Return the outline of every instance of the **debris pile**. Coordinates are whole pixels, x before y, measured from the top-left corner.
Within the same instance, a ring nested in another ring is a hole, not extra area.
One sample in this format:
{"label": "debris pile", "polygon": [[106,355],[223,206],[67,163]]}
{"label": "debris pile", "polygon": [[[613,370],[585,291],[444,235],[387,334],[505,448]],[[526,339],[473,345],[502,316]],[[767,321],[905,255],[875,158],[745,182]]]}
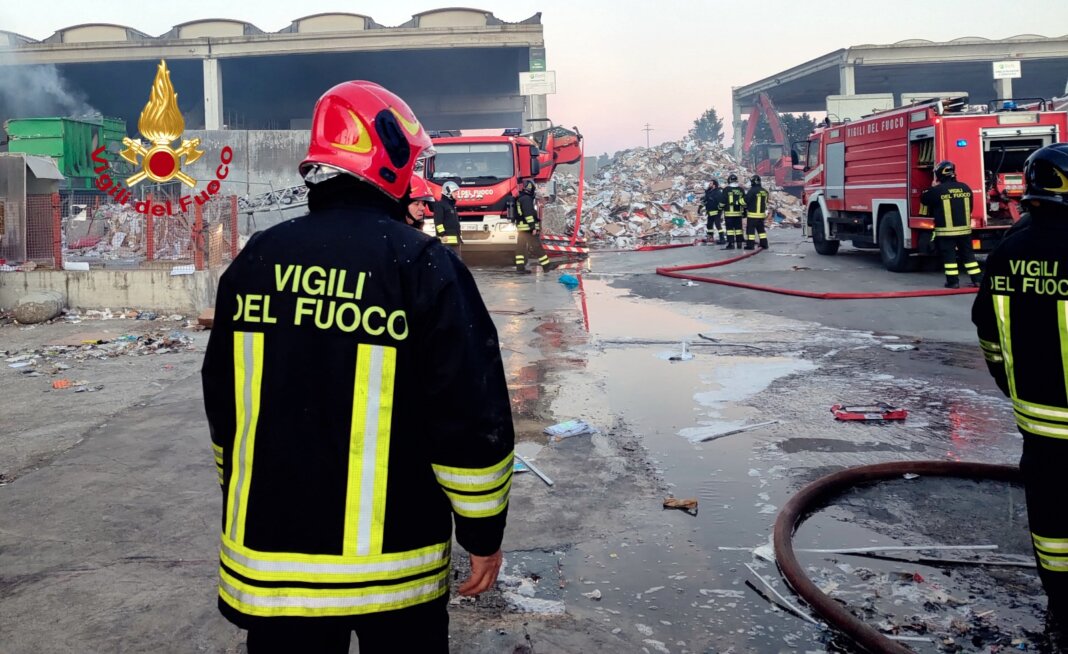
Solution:
{"label": "debris pile", "polygon": [[21,351],[4,351],[6,365],[26,377],[56,376],[51,385],[53,390],[69,390],[73,392],[92,392],[103,389],[102,385],[66,378],[67,371],[86,361],[111,359],[122,356],[136,356],[159,355],[197,349],[190,337],[177,331],[155,331],[137,335],[127,334],[114,336],[107,333],[91,333],[73,334],[38,348]]}
{"label": "debris pile", "polygon": [[[612,162],[586,183],[583,210],[583,233],[590,241],[615,244],[619,247],[631,247],[637,242],[660,238],[685,238],[705,235],[705,219],[701,203],[703,192],[710,180],[717,179],[724,185],[729,174],[736,173],[743,184],[752,173],[739,164],[723,146],[687,138],[680,141],[668,142],[652,148],[639,148],[618,153]],[[576,177],[565,174],[556,176],[556,199],[546,212],[549,219],[548,230],[568,233],[574,220],[578,186]],[[773,180],[764,179],[764,183],[770,194],[769,203],[773,218],[768,227],[780,225],[800,226],[801,206],[798,199],[775,187]]]}

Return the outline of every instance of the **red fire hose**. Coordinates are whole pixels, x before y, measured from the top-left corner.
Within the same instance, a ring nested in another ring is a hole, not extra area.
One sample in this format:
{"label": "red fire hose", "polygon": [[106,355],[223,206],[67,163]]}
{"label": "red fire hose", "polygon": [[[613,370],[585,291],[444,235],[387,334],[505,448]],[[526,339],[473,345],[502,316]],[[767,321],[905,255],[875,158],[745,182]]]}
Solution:
{"label": "red fire hose", "polygon": [[685,274],[681,271],[703,269],[727,265],[755,255],[761,252],[759,248],[743,255],[709,263],[681,266],[656,268],[656,273],[663,276],[748,289],[791,296],[828,300],[885,299],[972,294],[977,292],[978,288],[946,289],[934,289],[907,291],[868,292],[864,293],[838,292],[816,292],[754,284],[719,278]]}
{"label": "red fire hose", "polygon": [[864,483],[898,478],[909,473],[921,475],[1010,482],[1020,482],[1020,469],[1014,466],[964,462],[933,461],[905,461],[862,466],[846,469],[821,478],[805,487],[791,498],[778,515],[774,529],[774,546],[777,564],[792,589],[832,626],[841,631],[866,650],[878,654],[912,654],[912,650],[898,642],[890,639],[857,618],[839,603],[824,593],[809,579],[793,550],[793,535],[808,516],[844,491]]}

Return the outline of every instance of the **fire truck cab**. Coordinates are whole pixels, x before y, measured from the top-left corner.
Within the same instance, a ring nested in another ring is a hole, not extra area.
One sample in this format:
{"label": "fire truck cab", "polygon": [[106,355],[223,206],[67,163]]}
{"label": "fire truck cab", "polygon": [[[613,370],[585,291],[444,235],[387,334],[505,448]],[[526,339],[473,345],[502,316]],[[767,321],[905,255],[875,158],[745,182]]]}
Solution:
{"label": "fire truck cab", "polygon": [[913,255],[934,254],[932,219],[920,215],[920,195],[934,184],[933,167],[938,161],[951,160],[956,166],[958,179],[973,189],[972,209],[973,245],[977,251],[989,251],[1020,216],[1017,202],[1023,194],[1023,165],[1029,154],[1048,144],[1065,141],[1068,134],[1068,112],[1050,111],[1043,100],[1023,111],[1013,100],[982,106],[967,105],[967,98],[940,98],[877,113],[853,121],[823,126],[797,148],[805,182],[802,199],[808,211],[804,229],[819,254],[836,255],[841,241],[851,241],[856,248],[879,249],[884,267],[895,272],[911,271],[917,263]]}

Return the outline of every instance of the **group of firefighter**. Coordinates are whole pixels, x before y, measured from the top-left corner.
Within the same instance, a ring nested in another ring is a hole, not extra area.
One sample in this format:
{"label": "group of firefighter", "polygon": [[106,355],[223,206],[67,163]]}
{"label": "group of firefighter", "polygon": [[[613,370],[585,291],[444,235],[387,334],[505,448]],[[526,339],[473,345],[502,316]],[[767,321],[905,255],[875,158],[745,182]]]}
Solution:
{"label": "group of firefighter", "polygon": [[[469,553],[470,573],[457,587],[460,595],[476,595],[493,587],[499,574],[513,468],[514,426],[496,329],[470,272],[447,246],[459,246],[454,184],[445,184],[435,210],[437,240],[410,228],[422,220],[433,193],[413,171],[431,149],[431,140],[403,99],[374,83],[353,80],[329,89],[314,107],[309,152],[299,169],[309,187],[309,213],[253,235],[220,279],[214,323],[202,368],[205,406],[222,496],[218,605],[225,617],[248,632],[249,654],[347,653],[354,630],[366,654],[401,651],[447,653],[452,536]],[[1035,557],[1053,618],[1068,620],[1068,520],[1062,504],[1068,444],[1068,143],[1041,148],[1026,162],[1024,207],[1029,211],[987,260],[986,279],[980,279],[965,231],[971,194],[956,179],[951,162],[936,165],[937,185],[923,195],[946,253],[960,249],[964,270],[982,284],[972,310],[981,348],[998,386],[1011,400],[1023,443],[1021,466]],[[722,192],[713,183],[706,204],[710,235],[728,248],[766,246],[767,194],[756,177],[745,192],[732,174]],[[517,227],[527,249],[537,230],[533,183],[527,183],[519,199]],[[947,284],[959,277],[946,264]],[[455,410],[476,403],[479,411]],[[742,218],[749,222],[743,245]]]}
{"label": "group of firefighter", "polygon": [[758,242],[762,250],[769,247],[766,232],[766,221],[770,214],[767,190],[763,188],[761,179],[757,174],[750,178],[750,187],[747,191],[740,185],[736,174],[732,173],[728,176],[726,188],[721,188],[719,181],[713,179],[705,190],[702,203],[707,216],[706,243],[724,245],[725,250],[741,249],[754,250]]}
{"label": "group of firefighter", "polygon": [[[461,226],[457,210],[455,193],[460,189],[456,182],[446,181],[442,186],[440,199],[436,200],[430,184],[422,177],[413,174],[410,184],[409,199],[405,220],[407,224],[422,231],[427,215],[432,216],[436,236],[462,260],[462,243]],[[534,260],[545,271],[552,267],[551,261],[541,244],[539,235],[541,223],[535,200],[537,186],[533,180],[525,180],[515,204],[514,219],[517,235],[514,261],[517,272],[523,274],[532,272],[527,267],[528,262]]]}

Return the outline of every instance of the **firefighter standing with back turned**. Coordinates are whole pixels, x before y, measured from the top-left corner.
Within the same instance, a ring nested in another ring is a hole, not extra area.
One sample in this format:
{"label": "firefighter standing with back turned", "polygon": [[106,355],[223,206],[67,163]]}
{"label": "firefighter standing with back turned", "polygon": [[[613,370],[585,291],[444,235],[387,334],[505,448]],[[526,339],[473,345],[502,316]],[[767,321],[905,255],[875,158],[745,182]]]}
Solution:
{"label": "firefighter standing with back turned", "polygon": [[433,202],[433,217],[437,236],[458,256],[462,258],[461,247],[462,243],[460,222],[456,208],[456,199],[454,194],[460,187],[454,182],[448,181],[443,184],[440,201]]}
{"label": "firefighter standing with back turned", "polygon": [[745,191],[738,185],[738,176],[732,172],[728,178],[728,187],[723,193],[723,214],[725,223],[727,244],[724,250],[734,250],[737,243],[737,249],[742,249],[744,236],[743,223],[746,210]]}
{"label": "firefighter standing with back turned", "polygon": [[942,161],[935,166],[934,173],[937,184],[922,194],[920,215],[933,217],[935,222],[934,241],[942,256],[946,279],[945,288],[959,288],[960,273],[958,259],[964,264],[965,270],[971,278],[972,286],[978,286],[982,275],[980,267],[975,258],[970,237],[973,193],[969,186],[957,180],[955,165],[950,161]]}
{"label": "firefighter standing with back turned", "polygon": [[746,244],[745,249],[750,250],[754,249],[758,238],[761,249],[768,249],[765,223],[769,214],[768,199],[768,193],[763,187],[759,176],[755,175],[750,178],[751,185],[745,196],[746,210]]}
{"label": "firefighter standing with back turned", "polygon": [[1029,525],[1039,574],[1049,601],[1049,621],[1062,638],[1068,621],[1068,513],[1065,509],[1065,475],[1068,470],[1068,143],[1044,147],[1031,155],[1025,165],[1026,191],[1022,202],[1031,215],[1031,226],[1006,237],[988,257],[985,277],[971,313],[990,372],[1003,393],[1012,400],[1017,426],[1024,439],[1020,466],[1026,494]]}
{"label": "firefighter standing with back turned", "polygon": [[[472,574],[457,589],[464,596],[489,590],[499,571],[513,460],[513,425],[496,330],[469,270],[436,239],[404,224],[412,170],[432,143],[404,100],[374,83],[351,80],[328,90],[315,105],[308,155],[299,168],[309,187],[309,213],[254,235],[219,281],[215,320],[202,369],[205,404],[223,497],[218,606],[226,618],[248,632],[248,653],[346,653],[354,630],[362,653],[447,652],[450,551],[454,521],[457,542],[471,554]],[[463,410],[475,401],[479,411]]]}
{"label": "firefighter standing with back turned", "polygon": [[716,243],[721,245],[726,243],[726,231],[723,224],[722,211],[722,206],[724,194],[718,180],[713,179],[704,192],[703,203],[707,219],[706,230],[706,244]]}
{"label": "firefighter standing with back turned", "polygon": [[515,255],[515,264],[517,273],[530,273],[526,266],[531,258],[535,257],[544,270],[549,270],[550,259],[542,247],[539,234],[540,230],[540,219],[538,215],[535,201],[536,185],[534,181],[528,179],[524,183],[517,201],[517,241]]}

